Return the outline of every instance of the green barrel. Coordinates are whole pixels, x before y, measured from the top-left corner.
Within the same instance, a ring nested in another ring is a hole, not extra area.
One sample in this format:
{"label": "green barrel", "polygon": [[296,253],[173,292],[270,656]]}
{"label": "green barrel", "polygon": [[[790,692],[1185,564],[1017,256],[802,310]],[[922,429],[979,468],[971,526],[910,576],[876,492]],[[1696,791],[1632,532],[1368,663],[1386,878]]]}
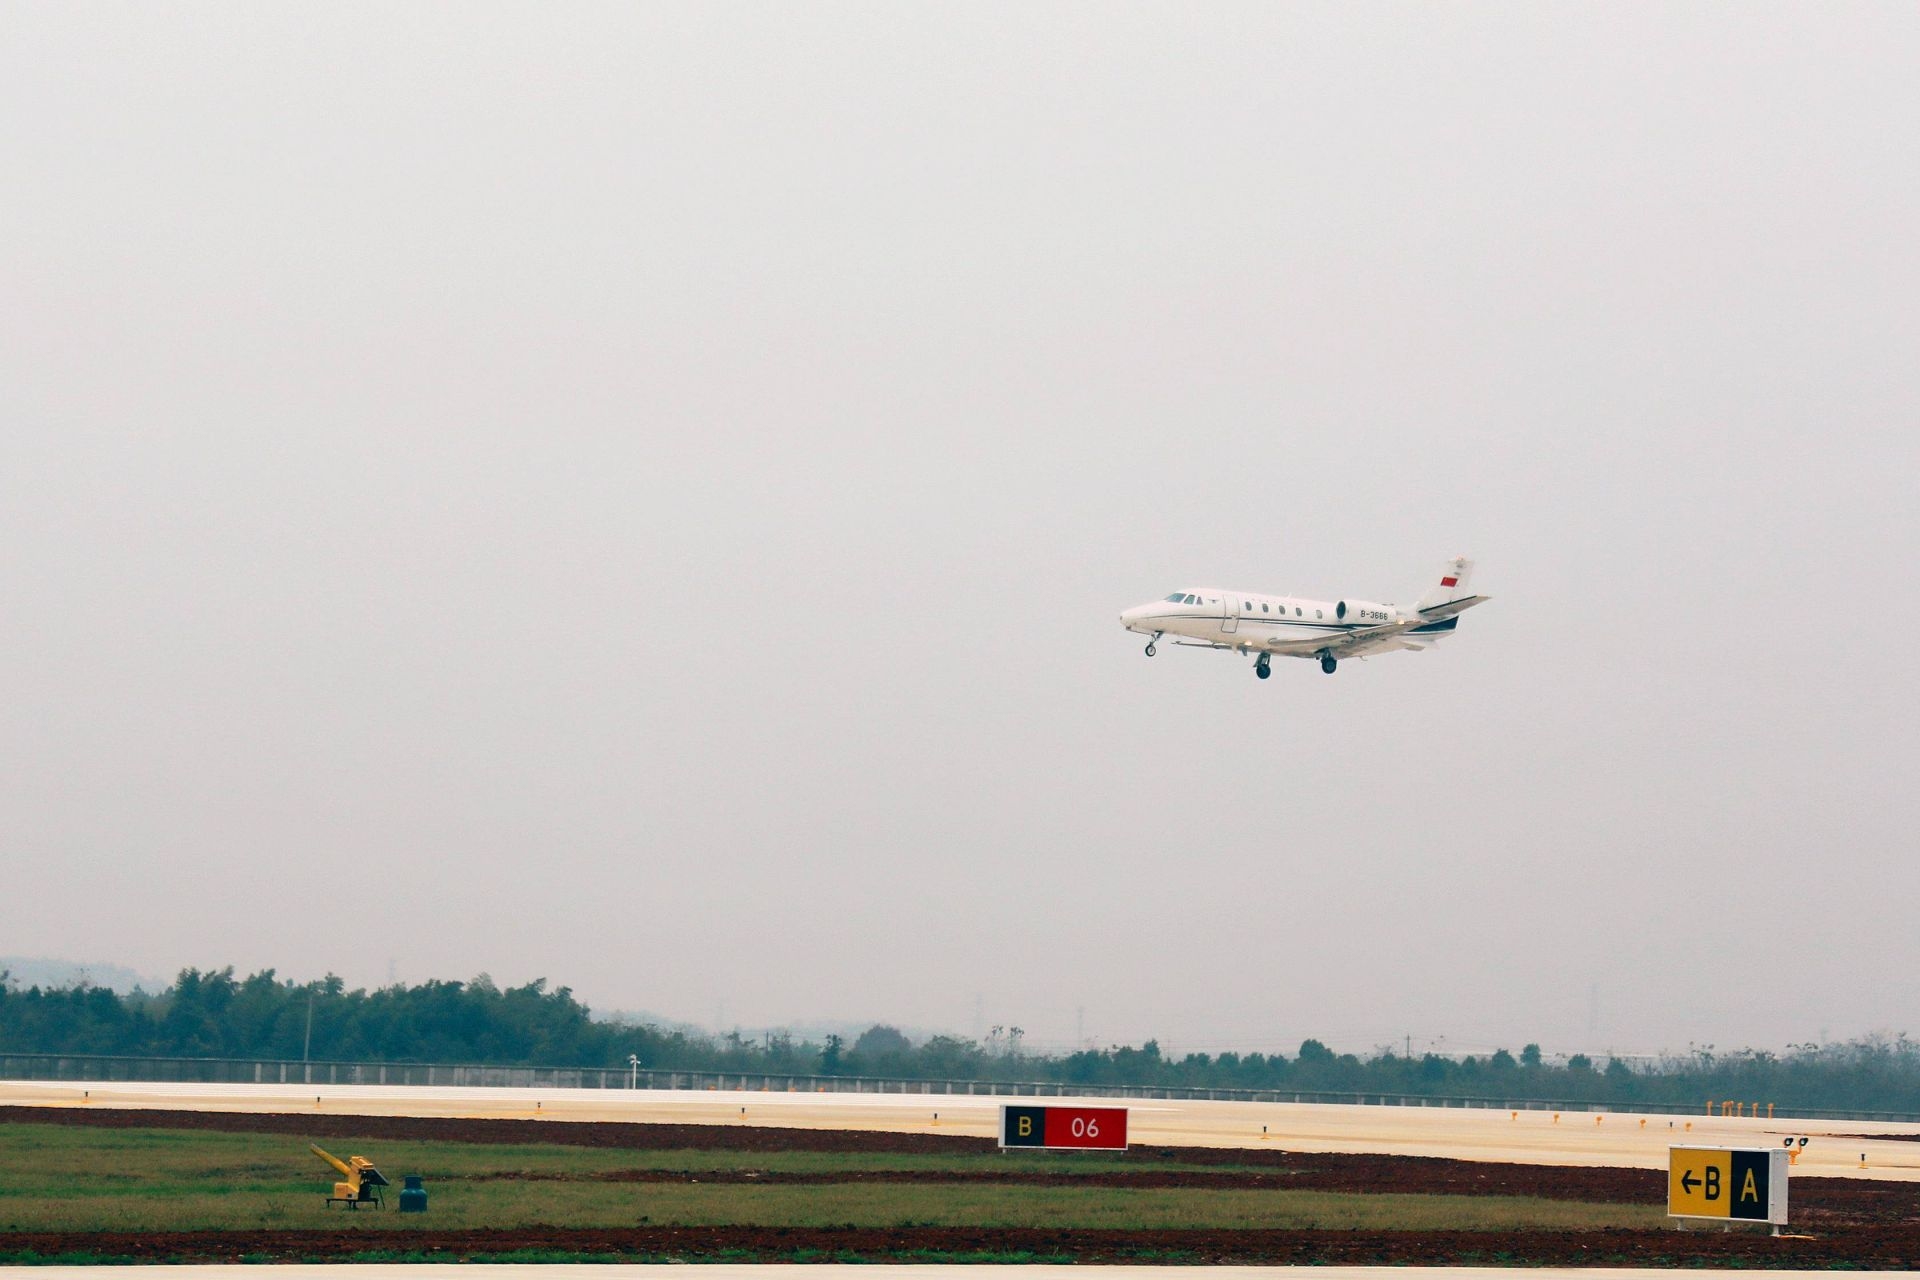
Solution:
{"label": "green barrel", "polygon": [[422,1175],[403,1175],[404,1186],[399,1195],[399,1211],[403,1213],[418,1213],[425,1212],[427,1208],[427,1193],[424,1187]]}

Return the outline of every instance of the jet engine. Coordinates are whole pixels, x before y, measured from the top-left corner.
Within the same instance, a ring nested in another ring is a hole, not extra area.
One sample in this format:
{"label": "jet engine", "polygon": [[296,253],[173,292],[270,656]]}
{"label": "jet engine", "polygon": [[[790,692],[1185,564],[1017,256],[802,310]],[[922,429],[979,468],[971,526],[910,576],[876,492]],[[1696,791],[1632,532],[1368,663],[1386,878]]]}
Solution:
{"label": "jet engine", "polygon": [[1343,600],[1336,604],[1336,619],[1349,623],[1378,624],[1392,622],[1397,614],[1393,606],[1376,602],[1353,600]]}

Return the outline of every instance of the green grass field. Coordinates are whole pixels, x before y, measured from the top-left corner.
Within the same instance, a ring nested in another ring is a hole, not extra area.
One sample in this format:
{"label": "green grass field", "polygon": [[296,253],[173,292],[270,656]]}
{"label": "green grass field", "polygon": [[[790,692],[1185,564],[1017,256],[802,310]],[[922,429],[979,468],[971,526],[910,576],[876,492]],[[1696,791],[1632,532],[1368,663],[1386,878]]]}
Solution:
{"label": "green grass field", "polygon": [[1136,1169],[1124,1159],[1009,1154],[997,1157],[866,1154],[605,1151],[561,1146],[352,1141],[325,1143],[336,1155],[365,1154],[398,1186],[401,1174],[424,1174],[431,1198],[427,1215],[398,1215],[391,1190],[386,1211],[350,1213],[323,1205],[335,1173],[296,1139],[265,1135],[0,1124],[0,1232],[312,1229],[403,1234],[414,1228],[702,1226],[1020,1226],[1135,1228],[1309,1228],[1393,1230],[1583,1229],[1656,1226],[1665,1221],[1659,1207],[1500,1197],[1337,1194],[1304,1190],[1131,1188],[913,1183],[766,1185],[552,1180],[639,1169],[699,1172],[752,1169],[804,1174],[854,1169],[909,1171],[1018,1167],[1068,1173]]}

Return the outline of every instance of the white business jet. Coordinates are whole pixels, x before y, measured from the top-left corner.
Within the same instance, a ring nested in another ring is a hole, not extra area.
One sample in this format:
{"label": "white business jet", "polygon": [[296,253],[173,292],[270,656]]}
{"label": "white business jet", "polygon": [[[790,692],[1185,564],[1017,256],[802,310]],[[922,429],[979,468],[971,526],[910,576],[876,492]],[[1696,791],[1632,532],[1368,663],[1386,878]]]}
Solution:
{"label": "white business jet", "polygon": [[1474,562],[1462,556],[1447,562],[1436,583],[1412,608],[1361,600],[1321,601],[1210,588],[1177,591],[1158,601],[1130,608],[1119,616],[1126,629],[1150,636],[1144,652],[1151,658],[1161,637],[1174,636],[1174,644],[1255,654],[1255,675],[1268,679],[1273,655],[1318,659],[1324,672],[1332,675],[1340,660],[1400,650],[1422,651],[1456,630],[1460,613],[1491,598],[1469,593],[1468,586]]}

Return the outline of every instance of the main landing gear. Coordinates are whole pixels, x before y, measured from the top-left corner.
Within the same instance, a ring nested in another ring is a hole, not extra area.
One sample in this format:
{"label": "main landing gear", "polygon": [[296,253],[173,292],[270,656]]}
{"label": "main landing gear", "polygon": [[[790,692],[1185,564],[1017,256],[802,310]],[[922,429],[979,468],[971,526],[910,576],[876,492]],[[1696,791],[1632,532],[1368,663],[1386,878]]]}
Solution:
{"label": "main landing gear", "polygon": [[1331,675],[1337,670],[1337,660],[1331,651],[1323,651],[1319,654],[1321,667],[1324,673]]}
{"label": "main landing gear", "polygon": [[1144,652],[1147,657],[1151,658],[1155,656],[1157,651],[1155,642],[1165,633],[1156,631],[1145,647]]}
{"label": "main landing gear", "polygon": [[1263,652],[1256,661],[1254,670],[1257,677],[1262,680],[1268,679],[1271,673],[1270,666],[1271,655]]}

